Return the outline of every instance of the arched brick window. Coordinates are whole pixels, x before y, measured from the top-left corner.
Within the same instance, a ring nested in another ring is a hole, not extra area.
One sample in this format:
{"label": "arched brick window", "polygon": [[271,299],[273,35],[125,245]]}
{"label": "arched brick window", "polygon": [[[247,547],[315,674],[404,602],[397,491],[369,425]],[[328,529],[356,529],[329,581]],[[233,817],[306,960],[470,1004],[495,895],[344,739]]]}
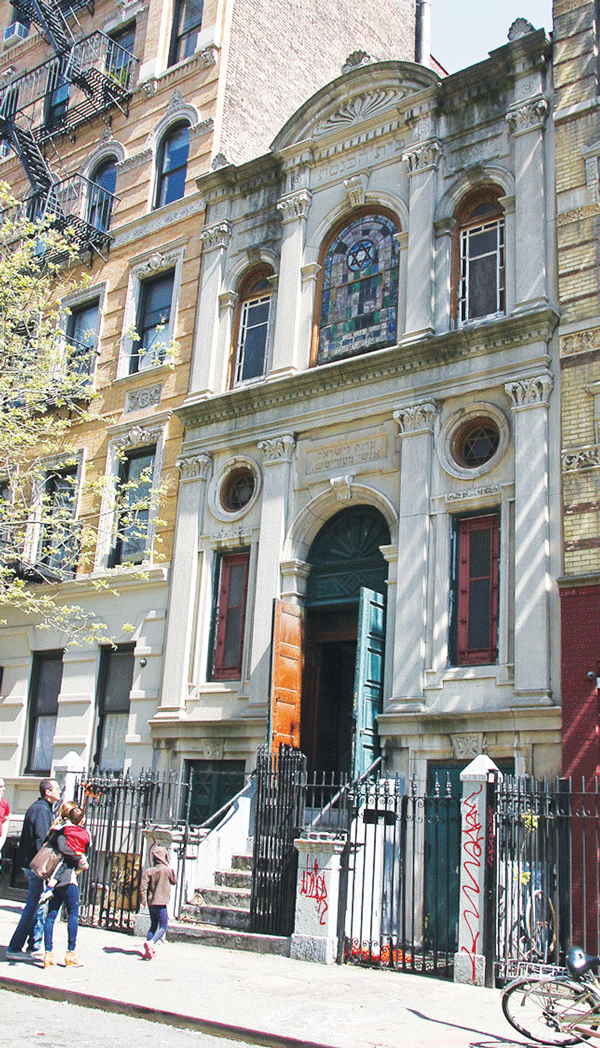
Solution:
{"label": "arched brick window", "polygon": [[506,308],[505,289],[505,223],[504,212],[499,201],[502,192],[499,188],[485,187],[471,194],[463,201],[458,211],[454,237],[453,312],[457,325],[480,318],[504,313]]}
{"label": "arched brick window", "polygon": [[398,262],[397,224],[388,213],[360,210],[336,226],[325,243],[320,259],[321,269],[317,291],[317,308],[312,362],[318,365],[397,344]]}

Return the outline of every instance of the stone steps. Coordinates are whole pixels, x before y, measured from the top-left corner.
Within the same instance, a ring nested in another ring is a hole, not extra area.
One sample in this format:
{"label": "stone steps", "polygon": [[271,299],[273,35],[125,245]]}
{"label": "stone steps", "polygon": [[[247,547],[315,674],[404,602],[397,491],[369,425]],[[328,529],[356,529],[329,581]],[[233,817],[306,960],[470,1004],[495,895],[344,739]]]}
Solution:
{"label": "stone steps", "polygon": [[224,927],[205,924],[190,923],[181,921],[170,921],[168,936],[170,941],[182,941],[200,945],[242,950],[252,952],[290,956],[290,938],[260,935]]}

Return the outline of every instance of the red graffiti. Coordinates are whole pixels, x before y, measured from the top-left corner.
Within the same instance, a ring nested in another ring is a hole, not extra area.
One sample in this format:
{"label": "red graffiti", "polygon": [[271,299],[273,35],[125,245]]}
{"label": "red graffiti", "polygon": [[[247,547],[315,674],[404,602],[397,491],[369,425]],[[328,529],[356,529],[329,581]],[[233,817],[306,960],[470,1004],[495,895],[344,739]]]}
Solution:
{"label": "red graffiti", "polygon": [[487,865],[490,870],[494,868],[495,852],[494,814],[493,806],[488,806],[487,823],[488,836],[487,839]]}
{"label": "red graffiti", "polygon": [[302,878],[300,894],[316,901],[320,924],[325,925],[325,915],[328,909],[327,898],[327,892],[324,873],[319,873],[319,868],[317,860],[314,861],[313,869],[310,869],[308,855],[306,861],[306,869],[302,873]]}
{"label": "red graffiti", "polygon": [[465,817],[464,824],[462,849],[465,856],[462,865],[464,875],[461,890],[467,901],[461,915],[471,937],[471,942],[469,946],[462,946],[460,950],[467,953],[471,960],[473,981],[475,981],[476,969],[475,959],[477,951],[477,944],[480,932],[478,925],[480,920],[480,911],[476,901],[477,897],[480,893],[480,889],[476,874],[481,866],[482,844],[483,839],[482,826],[478,819],[477,809],[478,805],[473,799],[482,793],[483,786],[463,800]]}

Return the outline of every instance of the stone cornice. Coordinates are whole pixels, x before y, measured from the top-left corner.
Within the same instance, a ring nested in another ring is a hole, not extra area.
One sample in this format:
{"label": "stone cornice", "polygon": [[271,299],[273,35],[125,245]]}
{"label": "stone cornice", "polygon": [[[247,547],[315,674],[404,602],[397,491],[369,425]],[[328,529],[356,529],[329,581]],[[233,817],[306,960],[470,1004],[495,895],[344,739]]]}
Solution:
{"label": "stone cornice", "polygon": [[[174,412],[189,426],[229,421],[244,415],[251,416],[278,406],[309,401],[333,392],[340,393],[345,389],[359,388],[367,380],[373,383],[413,373],[464,359],[488,356],[535,342],[549,342],[559,318],[550,307],[534,313],[522,314],[424,339],[406,346],[401,345],[300,372],[276,381],[269,381],[250,387],[241,387],[213,397],[194,400],[193,394]],[[537,367],[543,366],[538,357]],[[318,370],[318,384],[314,379]]]}

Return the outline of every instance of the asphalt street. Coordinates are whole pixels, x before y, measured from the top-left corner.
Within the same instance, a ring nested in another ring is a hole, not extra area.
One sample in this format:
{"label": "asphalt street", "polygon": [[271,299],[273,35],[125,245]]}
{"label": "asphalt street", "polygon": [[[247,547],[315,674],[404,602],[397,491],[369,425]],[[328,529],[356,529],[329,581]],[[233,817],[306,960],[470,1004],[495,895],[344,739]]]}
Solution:
{"label": "asphalt street", "polygon": [[175,1028],[164,1024],[98,1010],[92,1010],[69,1003],[54,1001],[0,989],[0,1044],[1,1048],[57,1048],[156,1048],[240,1048],[241,1042],[212,1036],[199,1032]]}

